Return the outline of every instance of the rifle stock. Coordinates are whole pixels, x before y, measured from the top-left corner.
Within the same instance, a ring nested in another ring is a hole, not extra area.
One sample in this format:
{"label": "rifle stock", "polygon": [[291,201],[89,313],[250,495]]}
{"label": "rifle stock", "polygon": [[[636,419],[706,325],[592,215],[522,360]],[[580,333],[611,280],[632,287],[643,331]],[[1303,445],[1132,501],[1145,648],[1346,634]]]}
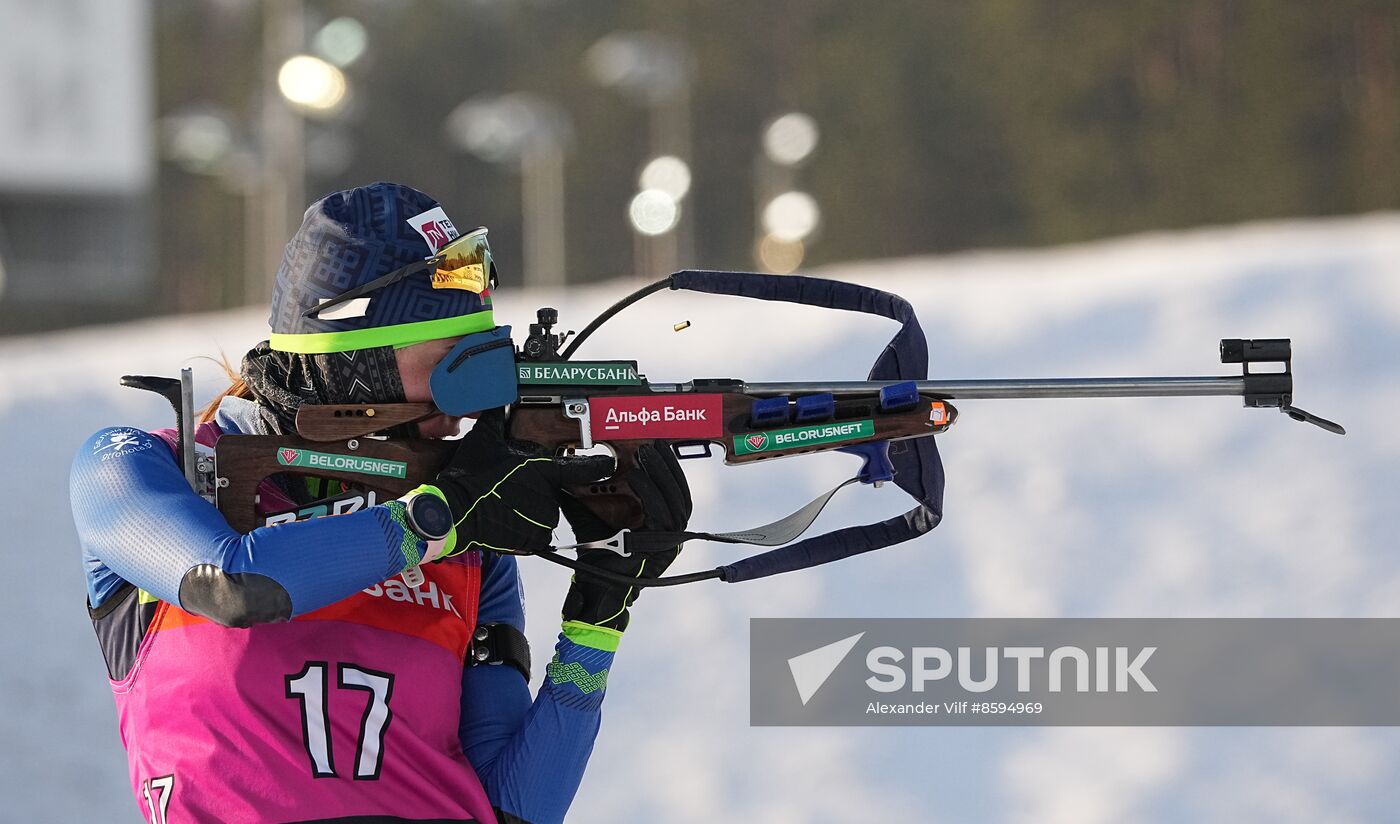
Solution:
{"label": "rifle stock", "polygon": [[315,441],[293,436],[257,435],[230,435],[220,438],[215,449],[216,505],[234,530],[245,533],[264,525],[264,517],[259,515],[260,487],[272,474],[286,474],[342,481],[381,500],[397,498],[435,476],[447,462],[456,446],[456,442],[413,439],[354,438],[335,442]]}

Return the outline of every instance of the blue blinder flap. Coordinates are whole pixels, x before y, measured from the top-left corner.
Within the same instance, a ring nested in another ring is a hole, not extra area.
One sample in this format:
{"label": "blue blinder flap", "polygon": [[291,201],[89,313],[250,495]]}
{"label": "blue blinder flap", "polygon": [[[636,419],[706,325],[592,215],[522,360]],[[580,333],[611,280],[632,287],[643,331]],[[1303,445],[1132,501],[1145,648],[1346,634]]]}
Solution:
{"label": "blue blinder flap", "polygon": [[514,403],[518,396],[518,376],[515,359],[515,349],[510,336],[511,327],[506,326],[464,336],[433,370],[429,383],[433,401],[442,412],[456,416],[469,415]]}

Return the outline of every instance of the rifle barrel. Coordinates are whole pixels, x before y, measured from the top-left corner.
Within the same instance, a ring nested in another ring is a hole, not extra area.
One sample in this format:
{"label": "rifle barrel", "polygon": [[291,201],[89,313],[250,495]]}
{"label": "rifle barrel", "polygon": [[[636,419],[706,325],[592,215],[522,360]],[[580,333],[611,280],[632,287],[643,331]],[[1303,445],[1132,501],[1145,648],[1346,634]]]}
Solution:
{"label": "rifle barrel", "polygon": [[[1043,378],[933,381],[918,381],[919,391],[949,399],[1076,398],[1203,396],[1238,396],[1246,394],[1244,377],[1199,377]],[[873,393],[897,381],[849,381],[832,382],[744,383],[744,392],[755,395],[794,395],[828,392],[838,396]]]}

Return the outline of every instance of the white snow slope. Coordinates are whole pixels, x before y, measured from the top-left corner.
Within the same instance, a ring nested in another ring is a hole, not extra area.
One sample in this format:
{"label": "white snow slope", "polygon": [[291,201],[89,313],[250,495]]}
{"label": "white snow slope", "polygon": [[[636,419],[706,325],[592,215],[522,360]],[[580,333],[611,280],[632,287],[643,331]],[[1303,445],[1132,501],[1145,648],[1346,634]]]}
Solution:
{"label": "white snow slope", "polygon": [[[1293,337],[1298,405],[1347,425],[1342,439],[1265,410],[1243,410],[1236,398],[962,402],[960,423],[940,441],[949,478],[944,525],[917,542],[811,571],[739,585],[712,583],[644,595],[610,681],[604,727],[571,822],[846,821],[1364,821],[1390,817],[1399,801],[1400,735],[1386,728],[771,729],[748,726],[747,620],[759,616],[1183,616],[1393,616],[1400,612],[1400,557],[1392,534],[1400,476],[1400,217],[1394,214],[1142,236],[1070,248],[849,264],[819,272],[899,292],[917,306],[932,345],[933,378],[1231,373],[1215,356],[1220,337]],[[158,398],[116,386],[121,373],[175,374],[190,355],[226,353],[235,360],[265,333],[264,312],[248,310],[0,341],[0,532],[12,575],[0,604],[4,820],[22,821],[138,820],[101,660],[82,606],[84,587],[67,501],[68,462],[82,438],[104,425],[168,426],[169,412]],[[718,377],[803,380],[860,378],[895,326],[880,318],[668,292],[632,309],[587,346],[595,356],[637,357],[652,380]],[[743,468],[691,463],[700,528],[738,528],[793,508],[853,469],[854,458],[832,455]],[[503,293],[504,318],[523,328],[538,305],[555,305],[575,328],[635,284],[614,283],[565,295]],[[536,662],[547,658],[567,577],[551,565],[524,560]],[[907,500],[889,488],[843,493],[817,525],[826,528],[903,511]],[[734,550],[701,544],[686,550],[679,567],[700,569],[732,556]],[[202,398],[222,387],[216,368],[195,359]],[[693,328],[674,334],[669,325],[688,318]]]}

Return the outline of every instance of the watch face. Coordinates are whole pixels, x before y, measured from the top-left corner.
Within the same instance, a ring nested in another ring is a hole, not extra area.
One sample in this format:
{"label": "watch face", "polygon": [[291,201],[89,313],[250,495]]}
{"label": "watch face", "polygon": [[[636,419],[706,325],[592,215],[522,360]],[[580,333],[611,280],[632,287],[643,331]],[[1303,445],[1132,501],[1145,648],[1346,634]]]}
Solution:
{"label": "watch face", "polygon": [[424,493],[413,497],[407,509],[410,522],[421,537],[430,540],[440,540],[446,538],[452,527],[452,516],[449,508],[445,502],[433,495]]}

